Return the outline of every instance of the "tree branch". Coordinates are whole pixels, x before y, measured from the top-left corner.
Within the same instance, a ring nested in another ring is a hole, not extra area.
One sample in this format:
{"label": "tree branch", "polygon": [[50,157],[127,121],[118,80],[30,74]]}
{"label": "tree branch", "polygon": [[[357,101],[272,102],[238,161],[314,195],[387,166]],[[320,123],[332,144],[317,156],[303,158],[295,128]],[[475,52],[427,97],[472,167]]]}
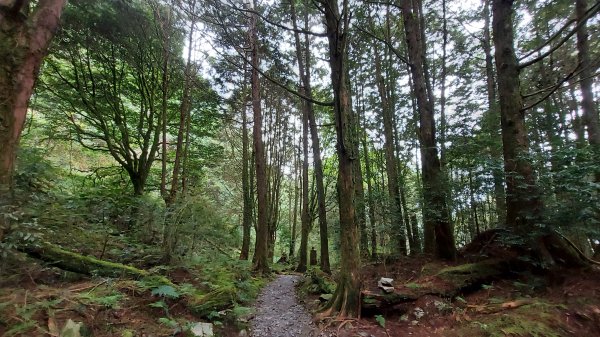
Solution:
{"label": "tree branch", "polygon": [[[544,53],[533,59],[524,63],[519,64],[517,68],[522,69],[532,65],[540,61],[551,54],[559,48],[570,39],[570,37],[576,33],[589,19],[600,11],[600,1],[598,1],[587,11],[583,18],[580,19],[578,24],[564,37],[554,46]],[[553,40],[554,36],[548,39],[548,41]],[[546,42],[540,47],[542,47],[548,43]],[[537,50],[541,48],[537,48]]]}

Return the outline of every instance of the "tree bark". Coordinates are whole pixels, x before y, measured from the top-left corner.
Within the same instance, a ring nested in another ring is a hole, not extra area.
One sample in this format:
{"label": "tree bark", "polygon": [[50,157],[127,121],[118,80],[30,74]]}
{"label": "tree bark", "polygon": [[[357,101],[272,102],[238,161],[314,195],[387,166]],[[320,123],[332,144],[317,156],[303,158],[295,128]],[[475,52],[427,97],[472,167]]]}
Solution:
{"label": "tree bark", "polygon": [[369,214],[369,218],[371,233],[371,257],[374,261],[377,256],[377,238],[376,225],[375,206],[374,193],[372,183],[373,175],[371,166],[370,153],[368,145],[367,128],[366,118],[364,116],[364,107],[361,101],[359,104],[359,118],[362,118],[363,124],[361,142],[362,140],[362,146],[365,159],[365,169],[367,188],[367,198]]}
{"label": "tree bark", "polygon": [[336,137],[336,151],[338,155],[338,193],[340,224],[340,270],[337,281],[337,288],[331,300],[327,303],[325,311],[320,315],[327,316],[336,311],[339,316],[348,316],[355,317],[359,316],[361,280],[359,272],[360,262],[358,230],[355,220],[355,212],[353,199],[354,191],[353,171],[355,158],[353,139],[354,127],[351,123],[352,119],[351,115],[350,96],[348,81],[347,56],[349,33],[349,13],[347,0],[343,1],[344,15],[340,15],[337,0],[321,0],[328,40],[328,51],[334,102],[333,112],[335,121]]}
{"label": "tree bark", "polygon": [[[331,273],[329,259],[327,217],[325,197],[325,190],[323,180],[323,169],[320,146],[320,141],[314,112],[313,103],[309,101],[303,101],[303,109],[306,109],[312,142],[312,149],[314,164],[315,181],[317,193],[318,207],[318,216],[320,235],[320,253],[321,257],[320,264],[321,270],[327,273]],[[303,47],[297,29],[297,18],[295,4],[290,2],[293,26],[296,30],[294,34],[295,40],[297,57],[302,90],[301,91],[307,98],[312,98],[312,89],[310,76],[311,62],[309,41],[308,36],[305,36]],[[305,18],[305,29],[308,30],[308,18],[306,13]]]}
{"label": "tree bark", "polygon": [[[185,131],[185,124],[187,115],[190,113],[191,107],[191,94],[192,78],[195,74],[192,74],[192,61],[193,37],[196,23],[194,16],[192,16],[188,38],[188,51],[186,65],[184,75],[184,84],[183,93],[180,105],[180,111],[179,122],[175,155],[171,184],[169,195],[166,200],[168,205],[172,204],[176,199],[179,187],[179,175],[183,152],[183,142]],[[192,0],[190,4],[190,9],[193,13],[195,7],[196,1]]]}
{"label": "tree bark", "polygon": [[403,255],[407,253],[405,229],[403,225],[402,211],[397,172],[398,172],[394,146],[394,130],[392,113],[385,83],[381,69],[381,58],[378,52],[376,44],[374,45],[375,61],[375,73],[377,86],[380,98],[384,130],[384,142],[386,173],[388,182],[389,210],[392,228],[394,229],[394,237],[399,253]]}
{"label": "tree bark", "polygon": [[269,272],[268,252],[269,232],[267,196],[267,185],[266,162],[262,137],[262,113],[261,104],[260,85],[258,69],[259,64],[257,22],[257,14],[253,13],[250,16],[250,35],[251,57],[252,70],[251,75],[252,104],[254,124],[253,127],[253,145],[254,149],[257,192],[257,230],[254,261],[254,270],[260,273],[264,274]]}
{"label": "tree bark", "polygon": [[12,196],[13,175],[18,147],[21,134],[26,118],[29,101],[35,85],[40,67],[46,54],[51,40],[59,24],[61,15],[67,0],[39,0],[30,14],[21,12],[22,1],[17,1],[10,7],[0,7],[0,39],[3,45],[0,51],[0,61],[2,65],[0,73],[0,205],[11,202]]}
{"label": "tree bark", "polygon": [[[294,161],[294,196],[293,217],[291,233],[290,244],[290,257],[293,257],[295,253],[296,235],[298,212],[298,206],[300,190],[301,180],[301,173],[298,172],[298,168],[300,164],[300,150],[294,152],[296,153]],[[293,147],[297,150],[297,145]]]}
{"label": "tree bark", "polygon": [[[251,198],[251,182],[249,178],[250,174],[250,167],[248,131],[247,110],[246,100],[244,96],[241,112],[242,110],[242,183],[243,207],[242,230],[243,228],[242,246],[240,256],[240,260],[248,260],[249,256],[251,227],[252,225],[252,205],[253,201]],[[242,94],[245,96],[245,92]]]}
{"label": "tree bark", "polygon": [[[486,67],[486,76],[488,103],[487,120],[487,127],[489,131],[489,135],[492,140],[496,140],[500,143],[498,130],[500,126],[498,122],[500,119],[498,113],[498,104],[496,96],[496,85],[492,52],[491,47],[490,24],[490,0],[485,0],[483,13],[484,17],[484,33],[483,46],[485,55]],[[494,143],[490,148],[490,155],[494,165],[492,172],[494,187],[494,193],[497,221],[499,226],[506,226],[506,196],[504,188],[504,179],[501,168],[499,164],[501,160],[501,150],[499,146],[497,148]]]}
{"label": "tree bark", "polygon": [[301,222],[301,239],[299,253],[299,263],[296,269],[297,272],[305,272],[307,267],[308,241],[308,237],[310,226],[309,198],[308,165],[308,114],[306,106],[307,102],[303,101],[304,108],[303,106],[302,120],[303,124],[302,129],[303,130],[302,137],[302,151],[303,155],[302,168],[302,199]]}
{"label": "tree bark", "polygon": [[446,201],[446,189],[439,158],[435,136],[435,127],[434,110],[432,92],[428,89],[425,65],[425,54],[422,31],[424,27],[420,23],[419,9],[421,1],[403,0],[401,4],[409,56],[411,72],[420,120],[419,134],[422,169],[422,176],[424,207],[424,224],[426,233],[428,228],[433,228],[435,235],[435,252],[438,257],[445,259],[452,260],[456,259],[456,251],[452,226],[449,220],[449,213]]}
{"label": "tree bark", "polygon": [[529,143],[525,123],[522,97],[520,93],[519,67],[514,49],[513,6],[513,0],[493,0],[493,37],[495,48],[495,60],[498,79],[498,90],[500,105],[502,133],[507,200],[507,226],[524,231],[530,230],[539,217],[541,212],[542,204],[536,184],[532,166],[529,158]]}

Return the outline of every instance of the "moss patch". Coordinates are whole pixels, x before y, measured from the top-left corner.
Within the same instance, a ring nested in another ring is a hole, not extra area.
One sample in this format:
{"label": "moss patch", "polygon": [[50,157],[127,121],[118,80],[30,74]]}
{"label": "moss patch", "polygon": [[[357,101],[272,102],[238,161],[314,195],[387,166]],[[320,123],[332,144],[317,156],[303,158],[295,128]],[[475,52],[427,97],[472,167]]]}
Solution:
{"label": "moss patch", "polygon": [[478,336],[501,337],[511,336],[526,337],[558,337],[567,336],[568,332],[562,324],[560,306],[551,304],[544,302],[534,302],[512,310],[503,311],[493,314],[482,316],[468,324],[463,325],[455,329],[447,335],[452,337],[465,336]]}

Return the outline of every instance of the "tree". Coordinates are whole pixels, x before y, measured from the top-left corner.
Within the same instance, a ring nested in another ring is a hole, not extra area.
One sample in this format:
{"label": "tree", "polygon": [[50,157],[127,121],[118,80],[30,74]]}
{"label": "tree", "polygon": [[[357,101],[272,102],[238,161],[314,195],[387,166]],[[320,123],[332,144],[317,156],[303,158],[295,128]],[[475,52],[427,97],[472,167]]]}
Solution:
{"label": "tree", "polygon": [[525,122],[525,114],[522,97],[520,91],[520,81],[519,77],[520,69],[515,53],[513,19],[514,15],[513,0],[493,0],[493,38],[495,49],[495,59],[500,107],[507,200],[507,226],[520,231],[528,231],[539,218],[541,212],[542,204],[535,180],[532,164],[528,158],[529,144]]}
{"label": "tree", "polygon": [[0,203],[10,202],[12,195],[13,174],[20,136],[26,118],[29,101],[35,85],[40,67],[45,57],[51,40],[59,24],[66,0],[41,0],[34,4],[24,1],[3,2],[0,6],[0,62],[3,66],[0,70],[0,197]]}
{"label": "tree", "polygon": [[[423,212],[425,228],[429,227],[434,229],[435,237],[435,252],[438,257],[451,260],[455,259],[456,253],[453,230],[450,222],[442,171],[437,149],[434,114],[433,94],[427,83],[427,79],[425,59],[425,49],[423,19],[421,9],[421,1],[403,0],[401,4],[402,14],[410,64],[410,69],[420,122],[419,131],[419,136],[421,156],[424,208]],[[425,241],[425,250],[432,251],[431,242]]]}
{"label": "tree", "polygon": [[263,141],[262,138],[262,113],[259,76],[258,69],[259,65],[257,15],[256,13],[251,13],[249,19],[249,35],[251,64],[252,68],[251,73],[251,90],[253,117],[254,121],[253,128],[253,143],[255,164],[257,191],[257,224],[254,263],[254,270],[263,274],[269,272],[268,254],[269,232],[267,196],[267,182],[266,161]]}
{"label": "tree", "polygon": [[353,168],[356,157],[353,137],[355,128],[351,123],[350,91],[348,82],[347,53],[350,37],[349,33],[350,13],[347,0],[343,0],[343,9],[341,15],[337,0],[321,0],[320,2],[325,21],[328,43],[329,64],[331,69],[331,83],[333,91],[333,110],[336,134],[336,152],[338,156],[338,196],[340,220],[340,272],[338,276],[336,291],[327,305],[327,309],[321,314],[326,316],[332,312],[336,312],[341,316],[359,316],[361,282],[359,274],[360,258],[358,243],[358,229],[355,221]]}
{"label": "tree", "polygon": [[[499,127],[498,122],[499,118],[494,67],[494,60],[491,47],[492,43],[490,33],[490,0],[484,0],[484,7],[483,11],[484,21],[484,27],[482,43],[485,55],[485,66],[488,101],[488,110],[483,122],[487,122],[486,126],[489,131],[490,138],[494,141],[500,138],[498,131]],[[506,225],[505,221],[506,217],[506,200],[502,170],[495,165],[492,169],[494,188],[494,192],[496,211],[499,226]],[[490,154],[494,163],[501,160],[501,151],[500,146],[490,146]]]}
{"label": "tree", "polygon": [[[244,97],[240,107],[242,118],[242,183],[243,213],[242,217],[243,239],[240,257],[241,260],[246,260],[249,258],[250,240],[250,235],[252,224],[252,216],[253,200],[251,190],[252,181],[250,179],[250,162],[248,129],[247,110],[246,99]],[[246,90],[243,89],[242,96],[246,95]]]}
{"label": "tree", "polygon": [[[596,153],[600,153],[600,136],[599,115],[597,106],[594,102],[593,85],[592,71],[590,59],[589,42],[586,24],[586,14],[588,10],[587,0],[576,0],[576,14],[580,27],[577,31],[577,44],[579,67],[581,71],[579,76],[581,93],[581,106],[583,113],[583,120],[587,128],[588,141]],[[600,170],[594,173],[596,182],[600,182]]]}
{"label": "tree", "polygon": [[[177,134],[177,139],[171,184],[169,195],[165,198],[166,204],[171,204],[175,201],[179,188],[179,176],[183,160],[184,150],[184,136],[186,129],[186,122],[191,110],[191,93],[193,82],[194,73],[193,68],[192,58],[193,42],[196,25],[196,15],[189,15],[190,25],[188,33],[188,45],[187,58],[184,72],[183,91],[180,104],[179,119],[179,124]],[[196,9],[196,1],[192,0],[189,4],[189,8],[187,9],[190,13],[194,13]]]}
{"label": "tree", "polygon": [[[327,273],[331,273],[329,259],[327,214],[325,196],[325,189],[323,181],[323,166],[321,156],[320,142],[313,105],[311,101],[302,100],[303,118],[306,114],[308,124],[310,129],[313,159],[314,161],[315,181],[317,193],[318,205],[318,217],[320,233],[320,253],[321,257],[320,264],[321,270]],[[296,5],[292,1],[290,4],[296,49],[296,52],[301,84],[299,92],[309,98],[313,97],[312,92],[311,77],[311,59],[310,44],[308,35],[304,34],[304,43],[301,42],[298,28],[296,10]],[[304,29],[308,31],[308,12],[305,10],[304,23]],[[302,266],[302,259],[306,258],[305,254],[300,256],[300,263]],[[303,137],[307,138],[307,134],[303,134]],[[306,155],[304,160],[308,160]],[[308,207],[308,198],[306,204]],[[308,182],[306,187],[308,188]]]}
{"label": "tree", "polygon": [[[161,80],[162,62],[154,62],[164,56],[162,44],[156,30],[157,23],[147,7],[138,3],[125,4],[115,1],[94,4],[84,1],[75,1],[65,14],[65,24],[42,76],[44,84],[39,107],[60,128],[65,120],[69,121],[69,129],[65,131],[67,137],[72,137],[83,146],[94,151],[103,151],[111,155],[120,166],[127,172],[136,195],[143,194],[150,171],[157,154],[162,126],[161,111],[162,85]],[[182,51],[182,35],[175,30],[174,35],[180,39],[171,43],[169,53],[176,55]],[[181,77],[179,63],[171,62],[172,67],[168,69],[170,77]],[[53,114],[57,106],[61,107],[59,115]]]}
{"label": "tree", "polygon": [[384,131],[384,140],[386,175],[388,183],[389,205],[391,221],[392,225],[395,229],[395,235],[399,254],[407,254],[406,243],[406,237],[404,231],[402,213],[402,208],[398,180],[398,173],[397,162],[395,154],[394,129],[395,129],[392,116],[392,111],[389,100],[385,80],[382,74],[381,57],[378,51],[377,44],[374,48],[375,64],[375,75],[381,103],[381,107]]}

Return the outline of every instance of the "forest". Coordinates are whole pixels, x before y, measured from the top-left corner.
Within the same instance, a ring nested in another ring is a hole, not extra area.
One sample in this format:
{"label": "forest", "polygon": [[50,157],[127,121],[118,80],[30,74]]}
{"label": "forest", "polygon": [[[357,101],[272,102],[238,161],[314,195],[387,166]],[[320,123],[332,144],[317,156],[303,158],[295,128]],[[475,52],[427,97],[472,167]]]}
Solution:
{"label": "forest", "polygon": [[0,336],[125,337],[450,336],[531,337],[600,336],[600,0],[291,0],[0,0]]}

